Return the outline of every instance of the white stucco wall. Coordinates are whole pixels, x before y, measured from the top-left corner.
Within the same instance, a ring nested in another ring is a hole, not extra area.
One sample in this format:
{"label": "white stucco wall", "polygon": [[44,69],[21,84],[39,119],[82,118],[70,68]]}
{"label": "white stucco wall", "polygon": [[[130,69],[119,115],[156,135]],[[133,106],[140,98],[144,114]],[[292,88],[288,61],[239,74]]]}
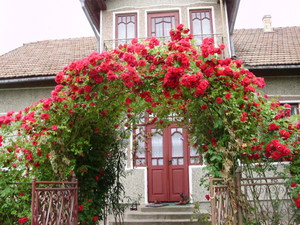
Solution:
{"label": "white stucco wall", "polygon": [[43,98],[46,98],[51,96],[51,91],[52,91],[54,87],[42,87],[38,88],[26,88],[4,89],[0,89],[0,113],[5,113],[11,110],[16,111],[22,110],[27,107]]}

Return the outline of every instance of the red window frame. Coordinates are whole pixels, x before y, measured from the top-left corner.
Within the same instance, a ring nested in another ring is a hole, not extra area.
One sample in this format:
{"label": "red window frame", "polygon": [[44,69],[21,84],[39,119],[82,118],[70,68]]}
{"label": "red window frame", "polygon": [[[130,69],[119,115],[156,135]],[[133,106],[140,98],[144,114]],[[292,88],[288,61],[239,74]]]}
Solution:
{"label": "red window frame", "polygon": [[[119,18],[124,17],[126,17],[126,21],[128,18],[128,17],[132,17],[133,16],[135,21],[134,22],[134,36],[133,38],[136,38],[137,36],[137,13],[128,13],[124,14],[116,14],[115,17],[115,39],[118,40],[119,40],[118,36],[119,32],[118,34],[119,30],[118,27],[120,23],[118,22]],[[126,40],[126,42],[130,41],[132,38],[128,38],[127,24],[128,24],[133,21],[127,21],[126,22],[126,35],[125,39],[120,39],[122,40]]]}
{"label": "red window frame", "polygon": [[[147,17],[148,21],[148,27],[147,25],[148,31],[148,36],[149,38],[153,36],[154,36],[152,32],[152,20],[153,18],[164,17],[173,17],[174,15],[175,20],[175,24],[173,28],[177,28],[176,27],[179,23],[179,12],[177,11],[174,11],[170,12],[162,12],[148,13]],[[167,32],[169,32],[168,30]]]}
{"label": "red window frame", "polygon": [[[203,28],[201,25],[201,33],[197,34],[195,34],[195,28],[193,26],[193,20],[197,19],[201,21],[202,21],[206,18],[208,17],[202,17],[201,14],[204,13],[208,13],[209,15],[210,27],[211,32],[210,35],[211,37],[213,34],[213,27],[212,18],[213,20],[212,15],[212,10],[210,9],[192,9],[194,10],[190,10],[190,22],[191,30],[191,34],[196,35],[206,35],[204,34],[203,33]],[[200,18],[196,17],[198,18],[193,19],[193,13],[200,13]]]}

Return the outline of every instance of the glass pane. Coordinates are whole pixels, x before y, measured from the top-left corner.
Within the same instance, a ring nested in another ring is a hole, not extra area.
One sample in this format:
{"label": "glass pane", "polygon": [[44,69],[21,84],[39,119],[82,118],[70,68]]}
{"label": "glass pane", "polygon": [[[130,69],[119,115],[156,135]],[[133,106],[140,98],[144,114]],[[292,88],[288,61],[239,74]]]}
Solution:
{"label": "glass pane", "polygon": [[172,165],[177,165],[177,158],[173,159],[172,160]]}
{"label": "glass pane", "polygon": [[203,34],[211,34],[210,20],[206,19],[205,18],[202,22],[202,23],[203,28],[202,26]]}
{"label": "glass pane", "polygon": [[155,36],[160,37],[164,36],[163,35],[163,23],[156,23],[155,30],[155,34],[156,32]]}
{"label": "glass pane", "polygon": [[201,33],[201,25],[200,20],[196,19],[192,21],[193,30],[193,34],[196,35],[202,34]]}
{"label": "glass pane", "polygon": [[138,144],[136,152],[136,156],[139,158],[145,158],[145,142],[139,138],[138,139],[137,144]]}
{"label": "glass pane", "polygon": [[163,159],[158,159],[158,165],[163,165]]}
{"label": "glass pane", "polygon": [[126,25],[123,23],[122,23],[118,25],[118,37],[116,38],[121,39],[126,39]]}
{"label": "glass pane", "polygon": [[135,37],[135,24],[131,23],[130,22],[127,26],[127,39],[131,39]]}
{"label": "glass pane", "polygon": [[183,165],[184,161],[183,162],[183,158],[179,158],[178,161],[178,165]]}
{"label": "glass pane", "polygon": [[157,159],[152,159],[152,165],[157,165]]}
{"label": "glass pane", "polygon": [[192,146],[190,148],[190,156],[199,156],[199,154],[196,149]]}
{"label": "glass pane", "polygon": [[172,136],[172,157],[183,157],[183,137],[181,133],[174,133]]}
{"label": "glass pane", "polygon": [[[152,137],[152,157],[163,157],[163,139],[162,135],[161,135],[157,133],[155,133]],[[156,130],[157,129],[152,129],[152,132],[155,132]]]}

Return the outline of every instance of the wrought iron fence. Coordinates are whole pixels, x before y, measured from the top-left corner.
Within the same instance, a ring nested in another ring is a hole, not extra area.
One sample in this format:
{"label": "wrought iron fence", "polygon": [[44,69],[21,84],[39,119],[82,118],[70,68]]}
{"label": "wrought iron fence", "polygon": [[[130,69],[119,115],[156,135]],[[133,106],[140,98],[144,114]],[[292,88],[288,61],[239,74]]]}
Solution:
{"label": "wrought iron fence", "polygon": [[31,225],[78,225],[78,184],[77,180],[74,175],[71,181],[63,182],[39,181],[33,180],[32,185],[32,204],[31,202],[32,218]]}
{"label": "wrought iron fence", "polygon": [[[226,42],[226,38],[220,34],[209,34],[205,35],[194,35],[194,43],[198,48],[201,44],[203,39],[210,37],[214,38],[216,46],[217,45],[218,45]],[[104,40],[103,43],[103,49],[104,51],[108,51],[113,49],[117,47],[122,44],[130,44],[132,39],[114,39],[112,40]],[[170,37],[168,36],[166,37],[156,37],[164,43],[170,40]],[[143,41],[149,38],[138,38],[139,41]]]}
{"label": "wrought iron fence", "polygon": [[229,218],[234,218],[235,223],[240,225],[245,224],[245,221],[251,221],[251,224],[270,225],[276,224],[287,225],[293,225],[300,224],[300,215],[297,215],[297,211],[291,198],[288,194],[288,186],[286,186],[285,179],[278,177],[265,177],[243,178],[241,176],[241,172],[238,170],[234,186],[236,188],[239,201],[238,203],[233,203],[229,201],[229,189],[227,185],[224,185],[224,180],[210,177],[211,216],[212,224],[215,225],[227,224]]}

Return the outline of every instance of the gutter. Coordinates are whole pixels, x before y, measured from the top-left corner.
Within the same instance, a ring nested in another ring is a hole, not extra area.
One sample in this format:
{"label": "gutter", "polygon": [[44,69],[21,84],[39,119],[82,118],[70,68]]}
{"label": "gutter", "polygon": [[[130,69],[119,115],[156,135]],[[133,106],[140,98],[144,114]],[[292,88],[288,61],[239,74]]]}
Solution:
{"label": "gutter", "polygon": [[56,76],[46,76],[42,77],[35,77],[21,78],[13,79],[15,78],[7,79],[0,80],[0,84],[8,84],[25,83],[31,82],[48,81],[54,81]]}
{"label": "gutter", "polygon": [[101,39],[100,34],[95,26],[87,8],[85,2],[85,0],[80,0],[82,8],[92,28],[96,38],[97,38],[97,52],[100,52],[100,41]]}
{"label": "gutter", "polygon": [[300,69],[300,65],[280,65],[268,66],[270,65],[266,66],[247,66],[246,64],[246,68],[253,70],[258,69]]}

